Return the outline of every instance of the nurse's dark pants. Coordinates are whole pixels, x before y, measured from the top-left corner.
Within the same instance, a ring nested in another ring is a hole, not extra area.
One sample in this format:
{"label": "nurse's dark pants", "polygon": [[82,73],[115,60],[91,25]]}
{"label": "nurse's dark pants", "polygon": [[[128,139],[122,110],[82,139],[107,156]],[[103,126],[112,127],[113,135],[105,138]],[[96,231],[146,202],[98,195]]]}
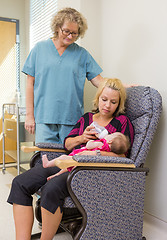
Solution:
{"label": "nurse's dark pants", "polygon": [[41,188],[41,200],[40,205],[44,208],[50,212],[54,214],[58,207],[60,207],[62,213],[62,208],[64,203],[64,199],[69,195],[67,188],[66,180],[69,173],[67,172],[55,177],[48,181],[47,182],[47,177],[56,173],[61,170],[60,169],[56,167],[46,168],[42,168],[44,167],[40,164],[36,164],[36,166],[25,172],[15,177],[12,183],[12,186],[10,194],[8,199],[8,203],[13,204],[13,203],[26,206],[32,206],[32,199],[33,201],[32,195],[36,192]]}

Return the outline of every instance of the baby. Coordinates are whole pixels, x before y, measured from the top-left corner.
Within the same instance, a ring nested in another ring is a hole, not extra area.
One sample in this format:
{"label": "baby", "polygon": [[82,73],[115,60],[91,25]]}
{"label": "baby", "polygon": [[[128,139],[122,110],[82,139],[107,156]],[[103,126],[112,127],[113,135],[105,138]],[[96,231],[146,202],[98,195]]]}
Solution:
{"label": "baby", "polygon": [[[90,151],[94,151],[98,150],[103,151],[112,152],[116,154],[125,154],[128,150],[130,146],[129,138],[123,134],[119,132],[114,132],[116,133],[109,134],[104,137],[104,138],[96,140],[92,140],[88,141],[85,147],[78,149],[73,150],[68,156],[66,155],[61,155],[60,157],[56,158],[57,160],[58,158],[64,160],[71,159],[73,155],[79,154],[79,153],[87,150]],[[45,168],[50,167],[54,167],[55,165],[55,159],[50,161],[48,160],[46,155],[43,155],[42,157],[43,167]],[[69,167],[71,168],[61,170],[56,174],[49,177],[46,179],[50,180],[52,177],[57,176],[65,172],[70,171],[74,168],[73,167]]]}

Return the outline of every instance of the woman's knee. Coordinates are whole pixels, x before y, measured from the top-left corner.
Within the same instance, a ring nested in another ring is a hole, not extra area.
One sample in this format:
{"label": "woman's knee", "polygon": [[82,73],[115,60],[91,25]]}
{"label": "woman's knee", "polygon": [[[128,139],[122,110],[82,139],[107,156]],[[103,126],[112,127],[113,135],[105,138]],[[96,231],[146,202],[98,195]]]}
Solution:
{"label": "woman's knee", "polygon": [[12,182],[12,188],[18,188],[16,187],[20,186],[20,184],[22,181],[20,176],[22,175],[19,175],[15,177]]}
{"label": "woman's knee", "polygon": [[61,192],[61,187],[55,184],[51,183],[52,181],[52,179],[50,180],[41,188],[41,192],[42,198],[45,198],[49,200],[49,199],[53,199],[53,198],[55,195],[55,193],[59,195]]}
{"label": "woman's knee", "polygon": [[24,173],[19,175],[14,178],[12,184],[12,189],[17,192],[22,192],[22,194],[25,194],[29,196],[29,195],[33,195],[39,188],[36,180],[37,177],[35,177],[31,175],[27,174],[27,172]]}
{"label": "woman's knee", "polygon": [[9,196],[7,200],[8,203],[12,204],[16,203],[15,204],[21,205],[30,206],[32,205],[32,198],[31,194],[29,194],[28,190],[25,183],[22,182],[22,177],[20,174],[13,179],[12,184],[11,190]]}
{"label": "woman's knee", "polygon": [[[42,188],[41,190],[41,194],[44,201],[44,198],[46,201],[50,199],[52,202],[53,200],[54,199],[63,199],[69,195],[68,192],[66,182],[66,178],[67,177],[63,178],[62,174],[59,176],[57,176],[48,181]],[[67,175],[66,172],[65,175]],[[61,182],[60,180],[61,178]]]}

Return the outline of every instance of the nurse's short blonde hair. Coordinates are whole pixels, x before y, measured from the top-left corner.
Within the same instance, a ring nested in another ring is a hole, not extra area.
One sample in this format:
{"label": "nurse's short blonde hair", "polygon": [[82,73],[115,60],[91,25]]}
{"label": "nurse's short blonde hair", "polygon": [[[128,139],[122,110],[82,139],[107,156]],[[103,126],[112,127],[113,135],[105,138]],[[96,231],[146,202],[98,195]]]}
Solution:
{"label": "nurse's short blonde hair", "polygon": [[62,10],[58,11],[56,15],[53,18],[51,23],[51,27],[53,34],[55,38],[58,36],[58,29],[63,26],[63,25],[66,20],[70,22],[73,22],[78,24],[78,31],[79,35],[77,36],[76,41],[79,37],[83,38],[88,27],[87,26],[87,22],[85,18],[84,18],[82,14],[75,9],[71,8],[63,8]]}

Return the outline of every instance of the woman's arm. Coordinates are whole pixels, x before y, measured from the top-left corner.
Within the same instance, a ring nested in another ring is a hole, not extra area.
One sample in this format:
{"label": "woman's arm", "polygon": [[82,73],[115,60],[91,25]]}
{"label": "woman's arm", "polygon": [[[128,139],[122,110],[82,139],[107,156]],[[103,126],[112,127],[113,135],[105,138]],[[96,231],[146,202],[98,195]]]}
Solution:
{"label": "woman's arm", "polygon": [[125,154],[117,154],[113,152],[101,151],[100,152],[102,156],[105,156],[118,157],[125,157]]}
{"label": "woman's arm", "polygon": [[103,145],[103,143],[99,141],[89,140],[86,145],[86,148],[89,149],[93,149],[98,147],[102,147]]}
{"label": "woman's arm", "polygon": [[[112,152],[102,151],[100,151],[102,157],[103,156],[118,157],[125,157],[125,155],[123,154],[116,154]],[[89,151],[84,151],[77,154],[78,155],[95,155],[93,156],[97,155],[96,151],[91,151],[87,150]]]}
{"label": "woman's arm", "polygon": [[30,134],[34,134],[35,130],[35,126],[34,109],[34,86],[35,78],[29,75],[27,75],[27,79],[26,96],[26,115],[25,124],[25,128]]}

